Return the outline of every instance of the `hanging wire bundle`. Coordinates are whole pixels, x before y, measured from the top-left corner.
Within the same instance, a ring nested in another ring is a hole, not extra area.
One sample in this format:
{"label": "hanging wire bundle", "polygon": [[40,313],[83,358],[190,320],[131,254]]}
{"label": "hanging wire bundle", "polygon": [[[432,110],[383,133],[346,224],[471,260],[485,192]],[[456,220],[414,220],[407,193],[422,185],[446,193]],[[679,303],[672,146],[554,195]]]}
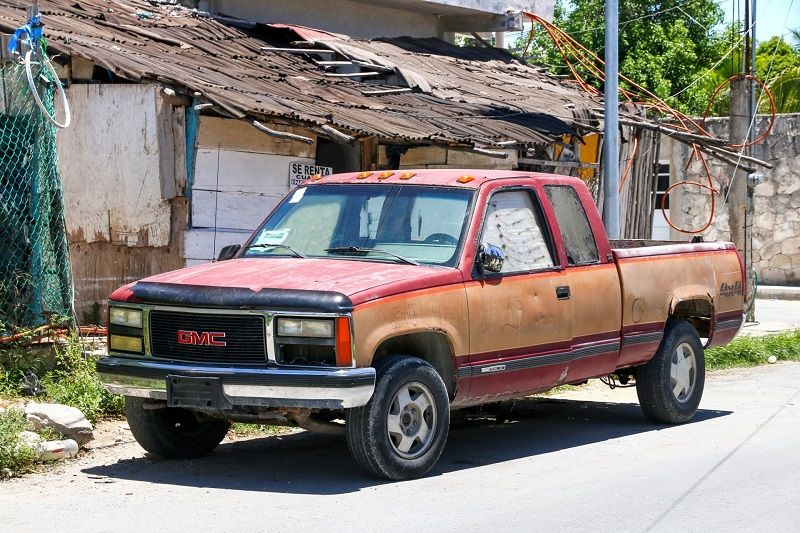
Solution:
{"label": "hanging wire bundle", "polygon": [[[56,127],[68,126],[69,116],[63,90],[47,58],[39,21],[36,15],[12,37],[8,53],[4,50],[0,72],[2,98],[0,102],[0,335],[8,335],[18,330],[55,322],[62,322],[72,315],[73,296],[69,252],[65,225],[63,193],[58,170],[56,147]],[[62,99],[63,111],[67,117],[63,124],[56,122],[55,97],[56,88]]]}
{"label": "hanging wire bundle", "polygon": [[[685,180],[674,183],[663,193],[660,206],[664,219],[671,228],[682,233],[697,234],[704,232],[712,225],[718,196],[721,192],[714,181],[729,185],[734,177],[713,176],[706,155],[719,158],[740,168],[743,161],[750,159],[744,155],[748,148],[764,141],[770,134],[776,118],[776,106],[771,92],[765,83],[750,75],[736,75],[721,83],[714,91],[702,119],[696,119],[684,114],[644,87],[620,73],[620,93],[625,101],[639,106],[655,113],[668,120],[675,133],[689,134],[698,139],[709,139],[714,138],[704,126],[715,99],[722,88],[736,79],[743,78],[751,79],[762,88],[760,99],[764,97],[768,98],[770,109],[770,117],[767,129],[753,140],[740,144],[730,144],[724,147],[704,148],[699,142],[689,142],[692,150],[686,169],[696,158],[702,166],[704,174],[702,181]],[[542,26],[554,43],[568,68],[573,78],[582,89],[595,96],[600,96],[601,92],[589,83],[584,76],[601,81],[605,79],[604,60],[552,23],[533,13],[523,12],[529,20]],[[666,199],[674,189],[686,186],[696,186],[710,194],[710,214],[706,223],[700,228],[682,228],[674,224],[666,212]],[[621,177],[619,188],[623,188],[632,166],[628,164]],[[526,57],[533,38],[532,30],[522,56]],[[637,148],[635,144],[631,156],[631,161],[636,155]],[[712,69],[723,62],[723,57]],[[755,127],[751,121],[750,128]]]}

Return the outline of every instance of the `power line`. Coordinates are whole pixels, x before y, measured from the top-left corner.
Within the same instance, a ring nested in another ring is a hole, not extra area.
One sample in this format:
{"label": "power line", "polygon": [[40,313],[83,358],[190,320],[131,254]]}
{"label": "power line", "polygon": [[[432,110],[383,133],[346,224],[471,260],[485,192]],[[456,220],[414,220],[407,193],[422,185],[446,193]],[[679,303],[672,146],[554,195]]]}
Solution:
{"label": "power line", "polygon": [[704,78],[714,71],[724,60],[728,58],[744,39],[745,35],[743,32],[738,41],[725,53],[725,55],[721,58],[704,73],[696,78],[682,89],[670,95],[673,98],[681,94],[698,83]]}
{"label": "power line", "polygon": [[[741,147],[737,161],[723,202],[726,203],[732,187],[730,186],[736,178],[737,172],[741,162],[741,159],[747,149],[747,145]],[[772,70],[778,46],[780,42],[779,40],[775,45],[771,59],[765,75],[765,79],[769,79],[769,76]],[[750,133],[753,129],[755,124],[755,120],[757,113],[753,113],[748,128],[746,139],[750,139]],[[765,91],[762,91],[756,104],[756,111],[761,104]],[[791,0],[787,11],[786,20],[788,20],[788,16],[795,0]],[[787,24],[784,24],[784,28],[786,28]]]}
{"label": "power line", "polygon": [[[619,23],[620,30],[627,24],[641,20],[654,17],[677,9],[682,10],[682,7],[699,0],[686,0],[680,4],[651,13],[623,21]],[[592,32],[600,30],[604,30],[604,25],[591,28],[578,30],[571,32],[564,32],[570,35],[575,35]],[[713,3],[719,5],[728,1],[729,0],[713,0]],[[703,27],[699,22],[697,24]]]}

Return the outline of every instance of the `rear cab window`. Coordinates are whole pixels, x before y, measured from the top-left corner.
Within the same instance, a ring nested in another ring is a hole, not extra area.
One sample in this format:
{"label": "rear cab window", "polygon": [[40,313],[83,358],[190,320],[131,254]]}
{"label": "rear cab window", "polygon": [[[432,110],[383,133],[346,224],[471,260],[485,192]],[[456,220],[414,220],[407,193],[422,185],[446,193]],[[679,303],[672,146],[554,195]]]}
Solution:
{"label": "rear cab window", "polygon": [[544,189],[553,210],[565,248],[568,266],[595,264],[600,262],[597,244],[584,208],[578,195],[573,187],[566,185],[545,185]]}

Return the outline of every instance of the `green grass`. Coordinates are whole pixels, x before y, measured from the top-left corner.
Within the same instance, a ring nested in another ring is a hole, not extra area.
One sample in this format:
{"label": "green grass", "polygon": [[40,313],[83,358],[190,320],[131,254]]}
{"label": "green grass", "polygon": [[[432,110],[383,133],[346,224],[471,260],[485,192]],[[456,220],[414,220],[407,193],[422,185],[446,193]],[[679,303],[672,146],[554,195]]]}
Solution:
{"label": "green grass", "polygon": [[800,329],[761,337],[753,337],[743,336],[735,339],[727,345],[706,350],[705,354],[706,370],[712,370],[739,367],[749,367],[767,364],[769,356],[773,355],[780,361],[800,361]]}
{"label": "green grass", "polygon": [[231,427],[230,432],[233,436],[241,438],[258,437],[283,434],[292,430],[292,428],[287,426],[276,426],[260,424],[240,423],[234,423]]}
{"label": "green grass", "polygon": [[19,442],[18,437],[19,433],[27,428],[24,413],[17,409],[0,410],[0,479],[7,476],[17,476],[29,472],[38,461],[38,455],[35,450]]}
{"label": "green grass", "polygon": [[63,346],[55,346],[56,367],[48,371],[38,358],[32,360],[22,347],[3,349],[0,366],[0,397],[20,397],[25,370],[32,370],[39,378],[44,390],[44,394],[31,399],[41,402],[49,402],[66,404],[80,409],[90,421],[94,422],[102,416],[122,414],[124,407],[123,397],[109,393],[102,386],[95,368],[95,358],[84,353],[84,347],[79,337],[72,335]]}
{"label": "green grass", "polygon": [[69,405],[80,409],[91,422],[95,422],[101,416],[122,414],[124,410],[124,400],[122,396],[112,394],[103,387],[95,368],[95,359],[83,353],[83,347],[78,336],[73,336],[63,348],[57,348],[57,366],[55,370],[47,374],[42,380],[46,395],[51,402]]}

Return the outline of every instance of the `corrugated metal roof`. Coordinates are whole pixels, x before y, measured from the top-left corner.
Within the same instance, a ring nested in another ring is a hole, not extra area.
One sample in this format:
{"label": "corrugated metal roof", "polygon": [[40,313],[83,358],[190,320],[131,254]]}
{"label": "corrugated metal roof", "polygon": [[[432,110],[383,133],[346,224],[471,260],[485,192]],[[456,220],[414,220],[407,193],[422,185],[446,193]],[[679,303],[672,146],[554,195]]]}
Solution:
{"label": "corrugated metal roof", "polygon": [[[438,39],[403,38],[360,40],[284,25],[244,24],[216,18],[186,8],[143,1],[89,0],[42,0],[41,11],[50,50],[84,58],[130,81],[155,81],[187,88],[236,118],[277,117],[319,126],[326,124],[358,136],[375,136],[396,142],[490,145],[505,141],[538,145],[552,142],[555,137],[572,131],[573,120],[588,121],[589,110],[599,104],[580,90],[519,61],[500,49],[456,47]],[[334,69],[318,65],[313,59],[350,59],[359,62],[363,71],[377,69],[376,80],[329,76]],[[0,28],[9,33],[23,23],[27,1],[0,1]],[[296,47],[298,40],[316,49],[336,50],[336,54],[312,55],[262,50],[266,47],[283,48]],[[412,91],[370,96],[369,91],[410,87]],[[318,36],[313,45],[306,40]]]}

